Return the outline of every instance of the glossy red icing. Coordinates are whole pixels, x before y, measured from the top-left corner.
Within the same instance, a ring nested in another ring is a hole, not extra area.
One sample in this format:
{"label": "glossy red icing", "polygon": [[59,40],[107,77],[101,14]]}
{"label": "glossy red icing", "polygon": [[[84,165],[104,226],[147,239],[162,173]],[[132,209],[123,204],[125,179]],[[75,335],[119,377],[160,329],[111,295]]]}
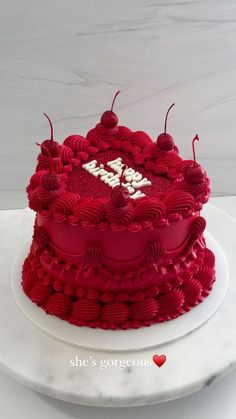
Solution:
{"label": "glossy red icing", "polygon": [[[213,284],[215,273],[214,268],[215,264],[214,255],[206,246],[203,234],[206,224],[200,213],[202,206],[208,199],[210,192],[208,175],[197,165],[203,176],[190,173],[188,167],[193,167],[193,162],[183,160],[178,154],[178,149],[171,139],[171,146],[158,147],[147,134],[141,131],[133,132],[126,127],[116,125],[117,120],[110,110],[86,136],[72,135],[66,138],[63,145],[54,144],[53,140],[46,144],[53,150],[58,150],[50,156],[42,147],[35,173],[31,178],[27,190],[30,207],[37,212],[32,243],[29,254],[22,267],[22,286],[28,297],[48,314],[57,316],[77,326],[99,327],[106,329],[124,329],[141,327],[175,318],[201,302],[209,293]],[[84,165],[96,159],[96,166],[116,176],[120,185],[119,172],[107,163],[118,158],[122,158],[123,171],[129,168],[132,175],[147,179],[147,184],[137,187],[133,185],[133,192],[128,191],[127,179],[122,181],[123,185],[114,188],[99,177],[85,170]],[[144,196],[134,199],[131,195],[139,189]]]}
{"label": "glossy red icing", "polygon": [[145,249],[149,242],[156,240],[161,242],[165,247],[168,258],[172,258],[180,253],[189,237],[189,231],[193,219],[192,217],[181,220],[179,223],[173,223],[165,227],[154,229],[150,231],[145,231],[134,233],[126,231],[122,232],[118,231],[91,229],[87,230],[75,225],[71,225],[65,222],[59,224],[55,221],[45,221],[43,217],[38,214],[37,222],[39,226],[44,226],[51,239],[51,246],[56,252],[59,257],[69,262],[77,264],[81,262],[84,250],[92,243],[98,243],[103,251],[103,257],[112,268],[119,269],[124,269],[136,267],[145,257]]}

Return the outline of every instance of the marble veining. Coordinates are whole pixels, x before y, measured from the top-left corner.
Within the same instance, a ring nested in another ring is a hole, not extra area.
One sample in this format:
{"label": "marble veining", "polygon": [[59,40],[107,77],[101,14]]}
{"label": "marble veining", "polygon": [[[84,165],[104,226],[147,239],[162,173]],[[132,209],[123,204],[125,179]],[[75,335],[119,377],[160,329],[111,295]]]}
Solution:
{"label": "marble veining", "polygon": [[0,107],[1,120],[0,153],[0,208],[11,208],[24,207],[26,203],[24,190],[35,165],[37,152],[35,142],[48,136],[48,127],[41,114],[46,111],[54,121],[56,137],[61,140],[71,133],[85,133],[96,124],[103,110],[109,108],[114,92],[118,89],[123,90],[116,105],[121,124],[127,125],[134,130],[144,129],[155,139],[163,128],[164,112],[174,100],[177,105],[169,121],[169,130],[173,135],[185,159],[191,156],[191,140],[197,131],[202,141],[197,148],[198,161],[206,168],[212,180],[212,190],[214,195],[236,194],[235,159],[236,155],[234,103],[236,99],[235,69],[236,63],[235,47],[236,15],[236,4],[234,0],[217,1],[209,0],[184,1],[123,0],[112,2],[105,0],[86,2],[82,0],[70,0],[69,7],[67,0],[52,0],[48,3],[23,0],[19,2],[6,2],[1,6],[0,23],[0,52],[1,56],[0,73],[1,100]]}

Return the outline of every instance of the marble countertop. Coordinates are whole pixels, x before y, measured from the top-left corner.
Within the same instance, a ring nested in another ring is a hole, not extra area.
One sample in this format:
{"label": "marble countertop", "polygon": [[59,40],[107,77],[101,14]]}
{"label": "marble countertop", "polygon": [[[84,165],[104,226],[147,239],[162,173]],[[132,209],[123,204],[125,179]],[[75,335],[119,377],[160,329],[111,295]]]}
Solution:
{"label": "marble countertop", "polygon": [[[162,417],[166,419],[187,419],[191,410],[191,418],[196,419],[207,417],[211,414],[214,419],[218,419],[223,418],[227,410],[227,419],[235,418],[236,409],[235,396],[236,373],[234,372],[227,377],[209,387],[213,380],[209,381],[209,385],[204,388],[201,392],[182,399],[158,405],[135,408],[96,408],[72,405],[37,394],[16,383],[0,371],[0,401],[4,419],[11,418],[17,416],[19,418],[33,415],[36,419],[43,416],[46,418],[81,418],[92,417],[135,418],[137,419],[145,414],[147,418]],[[213,204],[234,216],[236,207],[236,197],[230,197],[228,198],[216,198],[212,200]],[[14,403],[11,402],[14,398]],[[27,400],[27,405],[24,401]]]}
{"label": "marble countertop", "polygon": [[1,91],[0,112],[1,124],[0,147],[0,208],[11,208],[24,207],[26,203],[25,187],[35,167],[37,149],[34,143],[48,136],[48,126],[41,113],[47,112],[54,121],[56,138],[62,140],[70,133],[86,133],[88,129],[96,124],[102,111],[109,107],[114,92],[118,89],[123,90],[115,105],[122,124],[127,125],[134,130],[145,130],[154,138],[162,131],[165,111],[172,102],[177,102],[169,122],[169,130],[173,135],[184,157],[189,158],[191,154],[190,141],[197,131],[202,141],[197,146],[197,155],[200,163],[207,169],[212,181],[213,195],[236,195],[236,179],[234,165],[236,154],[236,121],[234,111],[234,104],[236,97],[236,50],[236,4],[234,0],[180,0],[157,1],[149,0],[99,0],[53,0],[47,1],[23,0],[10,2],[1,2],[0,21],[0,87]]}

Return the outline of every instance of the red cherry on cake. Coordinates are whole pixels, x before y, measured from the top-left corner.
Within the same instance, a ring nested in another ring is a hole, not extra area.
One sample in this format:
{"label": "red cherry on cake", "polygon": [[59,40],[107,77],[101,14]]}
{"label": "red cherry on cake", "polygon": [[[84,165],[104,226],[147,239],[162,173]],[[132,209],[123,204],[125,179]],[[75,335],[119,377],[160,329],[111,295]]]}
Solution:
{"label": "red cherry on cake", "polygon": [[[60,153],[60,144],[54,141],[52,144],[51,140],[47,140],[43,141],[42,145],[47,148],[50,152],[51,157],[58,157]],[[44,152],[42,148],[42,153],[43,155],[47,155],[45,151]]]}
{"label": "red cherry on cake", "polygon": [[184,171],[184,178],[186,182],[191,184],[195,184],[203,182],[204,178],[205,178],[204,173],[199,165],[193,166],[193,165],[191,166],[187,166]]}
{"label": "red cherry on cake", "polygon": [[51,157],[58,157],[60,153],[60,144],[53,139],[53,128],[52,123],[50,119],[46,113],[44,113],[44,114],[48,120],[50,125],[51,134],[51,138],[43,141],[42,145],[44,146],[41,151],[42,155],[47,155],[46,148],[49,152]]}
{"label": "red cherry on cake", "polygon": [[171,151],[174,147],[174,141],[171,135],[166,132],[167,125],[168,115],[171,109],[175,104],[173,103],[169,108],[167,111],[165,119],[164,132],[160,134],[157,138],[157,142],[156,143],[159,148],[164,151]]}
{"label": "red cherry on cake", "polygon": [[115,127],[118,123],[118,118],[116,114],[112,111],[109,110],[104,112],[101,118],[101,124],[105,127],[111,129]]}
{"label": "red cherry on cake", "polygon": [[41,184],[46,190],[51,191],[58,190],[60,186],[60,179],[58,174],[54,172],[49,172],[45,174],[44,173]]}
{"label": "red cherry on cake", "polygon": [[128,203],[130,195],[128,189],[122,185],[122,181],[125,180],[124,175],[125,171],[127,168],[127,167],[125,164],[120,175],[119,181],[120,179],[120,184],[118,185],[112,190],[111,195],[111,201],[114,206],[119,207],[125,207]]}
{"label": "red cherry on cake", "polygon": [[129,200],[129,193],[127,189],[127,188],[124,187],[119,185],[112,190],[111,195],[111,201],[114,206],[119,207],[125,207],[127,204]]}
{"label": "red cherry on cake", "polygon": [[199,141],[199,138],[197,134],[193,139],[192,142],[192,147],[194,160],[193,160],[192,164],[189,165],[185,167],[184,172],[184,178],[187,183],[192,184],[197,184],[203,182],[205,175],[200,165],[196,163],[195,146],[195,141]]}
{"label": "red cherry on cake", "polygon": [[116,98],[120,92],[119,90],[115,95],[112,102],[111,109],[104,112],[102,116],[100,121],[102,125],[106,128],[111,129],[115,127],[118,123],[118,117],[113,111],[114,101],[115,103]]}

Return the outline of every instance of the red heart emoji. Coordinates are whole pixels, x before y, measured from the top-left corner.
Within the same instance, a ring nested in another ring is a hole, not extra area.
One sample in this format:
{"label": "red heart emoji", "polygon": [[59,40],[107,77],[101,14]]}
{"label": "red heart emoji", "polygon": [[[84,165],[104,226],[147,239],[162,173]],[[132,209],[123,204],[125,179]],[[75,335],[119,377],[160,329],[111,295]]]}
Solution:
{"label": "red heart emoji", "polygon": [[153,355],[153,360],[156,365],[160,368],[166,361],[166,356],[164,355]]}

